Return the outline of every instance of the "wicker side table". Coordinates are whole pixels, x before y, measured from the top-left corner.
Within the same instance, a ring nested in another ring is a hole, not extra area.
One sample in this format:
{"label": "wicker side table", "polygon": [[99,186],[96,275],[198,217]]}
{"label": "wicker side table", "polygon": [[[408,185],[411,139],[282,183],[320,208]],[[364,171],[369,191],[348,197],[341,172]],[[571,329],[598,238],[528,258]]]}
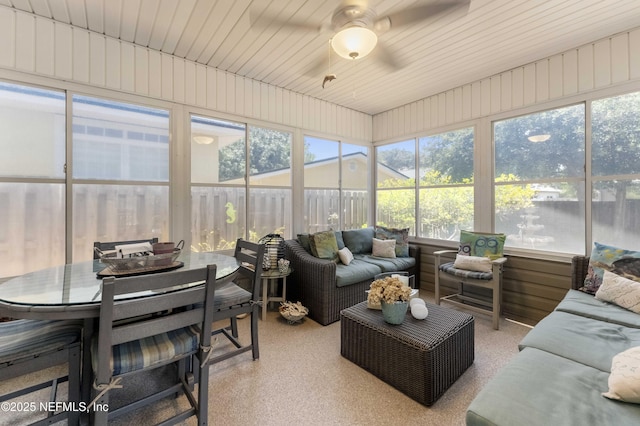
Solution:
{"label": "wicker side table", "polygon": [[474,361],[474,320],[471,315],[436,305],[428,304],[429,316],[424,320],[416,320],[408,313],[402,325],[391,325],[384,322],[381,311],[368,309],[366,301],[341,311],[341,355],[348,359],[420,403],[430,406],[451,386]]}

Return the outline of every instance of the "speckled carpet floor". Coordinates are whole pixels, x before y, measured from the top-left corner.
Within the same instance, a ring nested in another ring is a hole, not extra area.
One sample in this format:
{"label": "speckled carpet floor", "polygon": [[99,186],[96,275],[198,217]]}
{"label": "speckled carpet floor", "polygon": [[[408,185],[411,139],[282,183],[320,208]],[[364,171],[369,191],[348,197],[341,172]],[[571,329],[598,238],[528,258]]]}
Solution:
{"label": "speckled carpet floor", "polygon": [[[517,345],[530,328],[501,318],[500,331],[492,330],[490,315],[475,314],[475,362],[433,406],[426,407],[416,402],[340,355],[340,322],[325,327],[309,319],[290,326],[275,310],[268,312],[268,320],[259,322],[260,360],[252,361],[250,352],[237,356],[212,367],[210,373],[209,404],[209,424],[220,425],[394,425],[403,424],[440,425],[464,425],[466,408],[485,383],[517,353]],[[113,425],[153,425],[163,420],[167,415],[187,406],[186,400],[184,396],[177,399],[168,398],[152,406],[112,421]],[[124,381],[125,388],[112,393],[113,405],[136,389],[150,387],[162,378],[161,372],[135,381]],[[31,412],[2,412],[0,416],[0,425],[18,426],[36,420],[43,413]],[[249,319],[239,320],[241,338],[249,335]],[[46,401],[47,393],[31,394],[25,401]],[[0,393],[12,388],[12,381],[0,383]],[[227,341],[221,337],[217,350],[224,350]],[[60,395],[67,397],[64,383],[60,388]],[[195,425],[198,421],[193,417],[184,424]],[[431,302],[433,295],[425,293],[424,299]]]}

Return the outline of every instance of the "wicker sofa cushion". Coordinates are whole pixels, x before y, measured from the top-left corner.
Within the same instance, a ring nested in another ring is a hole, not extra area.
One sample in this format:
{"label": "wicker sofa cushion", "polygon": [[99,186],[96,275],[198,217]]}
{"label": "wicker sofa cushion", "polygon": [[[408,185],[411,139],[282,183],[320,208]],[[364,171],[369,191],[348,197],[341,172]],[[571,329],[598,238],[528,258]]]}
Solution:
{"label": "wicker sofa cushion", "polygon": [[381,258],[372,256],[368,254],[360,254],[354,256],[355,258],[377,266],[384,272],[389,272],[404,271],[416,265],[416,259],[412,257]]}
{"label": "wicker sofa cushion", "polygon": [[33,356],[46,352],[60,349],[80,339],[82,324],[82,320],[32,320],[22,319],[0,323],[0,364]]}
{"label": "wicker sofa cushion", "polygon": [[336,265],[336,287],[342,287],[372,279],[373,276],[382,272],[381,268],[374,264],[359,259],[355,259],[348,265],[344,265],[340,263]]}
{"label": "wicker sofa cushion", "polygon": [[[144,369],[169,362],[178,355],[194,352],[198,349],[199,337],[198,327],[190,326],[138,340],[121,344],[113,347],[112,357],[110,363],[114,376]],[[94,372],[97,371],[97,364],[98,358],[95,354],[92,358]],[[97,337],[92,344],[93,355],[97,350]]]}

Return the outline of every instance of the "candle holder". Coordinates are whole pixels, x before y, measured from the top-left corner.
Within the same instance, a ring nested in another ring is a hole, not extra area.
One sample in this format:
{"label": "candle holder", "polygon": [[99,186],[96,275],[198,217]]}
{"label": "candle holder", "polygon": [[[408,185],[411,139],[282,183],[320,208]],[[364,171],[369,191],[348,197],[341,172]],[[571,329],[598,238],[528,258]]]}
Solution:
{"label": "candle holder", "polygon": [[278,269],[278,260],[284,258],[284,239],[278,234],[268,234],[257,241],[260,244],[264,244],[265,247],[263,265],[263,269],[267,270],[272,269]]}

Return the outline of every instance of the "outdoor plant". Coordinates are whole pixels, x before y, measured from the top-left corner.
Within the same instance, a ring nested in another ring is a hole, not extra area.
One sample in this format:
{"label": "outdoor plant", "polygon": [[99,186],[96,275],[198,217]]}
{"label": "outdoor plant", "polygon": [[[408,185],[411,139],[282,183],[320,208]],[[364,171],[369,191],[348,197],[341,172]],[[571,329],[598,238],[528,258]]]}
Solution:
{"label": "outdoor plant", "polygon": [[369,304],[378,305],[383,301],[389,304],[400,301],[407,302],[410,298],[411,292],[411,288],[405,284],[399,279],[395,277],[387,277],[375,280],[371,283],[368,298]]}

